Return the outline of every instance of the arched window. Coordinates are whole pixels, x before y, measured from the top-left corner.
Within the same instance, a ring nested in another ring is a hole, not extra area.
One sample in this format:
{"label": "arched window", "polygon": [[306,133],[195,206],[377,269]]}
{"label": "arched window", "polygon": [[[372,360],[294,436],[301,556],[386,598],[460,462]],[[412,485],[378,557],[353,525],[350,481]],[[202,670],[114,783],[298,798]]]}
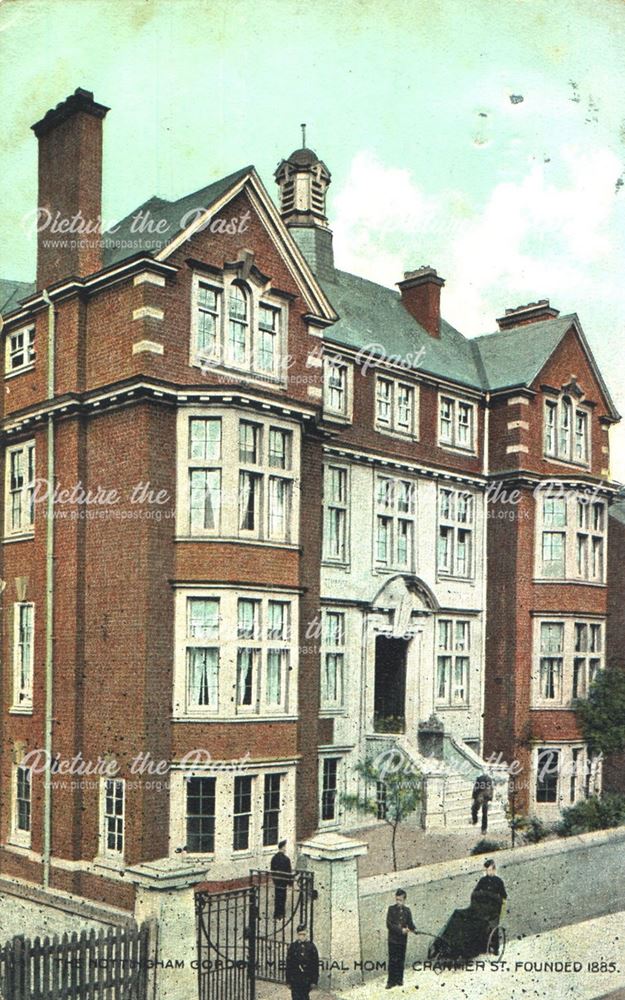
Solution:
{"label": "arched window", "polygon": [[249,298],[245,289],[238,285],[232,285],[229,292],[228,307],[229,324],[228,333],[228,350],[230,359],[234,364],[245,365],[249,359],[250,337],[249,312]]}

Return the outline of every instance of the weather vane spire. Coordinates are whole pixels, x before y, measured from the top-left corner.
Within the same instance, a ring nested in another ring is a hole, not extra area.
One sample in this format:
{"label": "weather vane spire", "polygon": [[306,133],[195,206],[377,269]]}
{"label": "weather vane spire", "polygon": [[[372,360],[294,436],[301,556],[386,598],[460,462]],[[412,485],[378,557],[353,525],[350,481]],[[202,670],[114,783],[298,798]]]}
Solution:
{"label": "weather vane spire", "polygon": [[300,127],[301,127],[302,133],[302,148],[306,148],[306,123],[302,123]]}

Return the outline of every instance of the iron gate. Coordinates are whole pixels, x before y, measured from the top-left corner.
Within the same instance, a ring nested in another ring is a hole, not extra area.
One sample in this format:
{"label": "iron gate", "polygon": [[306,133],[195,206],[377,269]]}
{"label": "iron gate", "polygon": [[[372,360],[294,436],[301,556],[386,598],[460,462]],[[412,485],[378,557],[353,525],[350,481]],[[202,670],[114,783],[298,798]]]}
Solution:
{"label": "iron gate", "polygon": [[198,940],[198,1000],[256,1000],[256,978],[284,984],[286,978],[286,957],[289,946],[296,939],[297,925],[305,923],[309,939],[313,939],[314,876],[311,872],[296,871],[280,879],[271,871],[251,870],[249,886],[216,893],[202,891],[195,893]]}
{"label": "iron gate", "polygon": [[250,887],[218,893],[196,892],[196,910],[198,929],[198,993],[200,1000],[255,1000],[255,961],[257,906],[257,889]]}
{"label": "iron gate", "polygon": [[281,983],[285,982],[287,950],[296,937],[298,924],[306,924],[308,939],[313,940],[314,929],[313,918],[314,889],[313,884],[314,877],[312,872],[298,871],[282,876],[270,871],[252,869],[250,873],[252,884],[257,894],[256,947],[256,976],[260,979]]}

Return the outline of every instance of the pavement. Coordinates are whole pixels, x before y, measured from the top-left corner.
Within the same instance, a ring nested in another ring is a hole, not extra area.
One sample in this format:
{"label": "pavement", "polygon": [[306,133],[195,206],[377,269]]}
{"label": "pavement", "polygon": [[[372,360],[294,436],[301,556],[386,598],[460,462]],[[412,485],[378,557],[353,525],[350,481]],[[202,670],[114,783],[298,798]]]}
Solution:
{"label": "pavement", "polygon": [[531,1000],[536,997],[548,1000],[597,1000],[616,991],[615,1000],[625,985],[625,912],[619,912],[540,934],[509,941],[501,961],[496,963],[475,961],[469,969],[437,972],[429,969],[407,970],[404,987],[386,991],[384,980],[372,981],[363,986],[336,993],[336,1000],[376,1000],[380,998],[425,997],[444,996],[444,1000]]}
{"label": "pavement", "polygon": [[[364,985],[332,992],[314,990],[310,1000],[399,1000],[406,997],[431,999],[440,996],[446,1000],[600,1000],[625,1000],[625,911],[556,929],[552,931],[509,941],[500,962],[475,960],[469,968],[456,970],[406,969],[404,986],[387,991],[384,978],[371,979]],[[258,983],[258,1000],[291,1000],[288,988],[271,983]]]}

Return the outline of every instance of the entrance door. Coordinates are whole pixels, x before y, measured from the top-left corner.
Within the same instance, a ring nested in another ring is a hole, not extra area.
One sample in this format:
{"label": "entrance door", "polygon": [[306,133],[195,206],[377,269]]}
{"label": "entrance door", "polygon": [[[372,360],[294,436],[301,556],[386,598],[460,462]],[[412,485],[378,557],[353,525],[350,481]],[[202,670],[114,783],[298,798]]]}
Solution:
{"label": "entrance door", "polygon": [[402,733],[405,729],[405,708],[407,640],[378,636],[376,640],[375,671],[374,704],[374,732]]}

